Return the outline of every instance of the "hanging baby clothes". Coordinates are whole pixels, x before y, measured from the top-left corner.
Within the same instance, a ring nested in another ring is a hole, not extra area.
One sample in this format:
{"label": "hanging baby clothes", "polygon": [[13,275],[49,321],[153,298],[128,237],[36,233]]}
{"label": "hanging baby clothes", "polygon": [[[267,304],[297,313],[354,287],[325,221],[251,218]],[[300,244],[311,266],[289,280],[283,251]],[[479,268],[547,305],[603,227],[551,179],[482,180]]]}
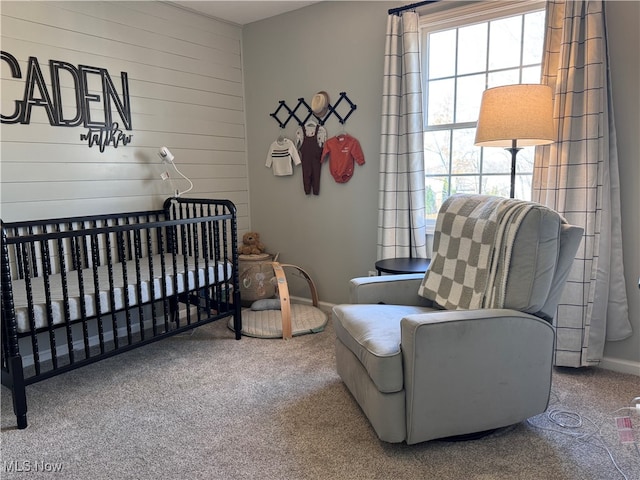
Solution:
{"label": "hanging baby clothes", "polygon": [[321,159],[322,149],[326,139],[326,129],[323,127],[313,122],[309,122],[303,127],[299,127],[296,132],[296,138],[302,164],[304,190],[307,195],[313,192],[314,195],[319,195],[321,166]]}
{"label": "hanging baby clothes", "polygon": [[326,160],[330,160],[330,171],[334,179],[338,183],[347,183],[353,175],[354,171],[354,161],[361,165],[365,164],[365,159],[359,141],[348,134],[340,134],[329,139],[324,145],[322,153],[322,163]]}
{"label": "hanging baby clothes", "polygon": [[265,166],[268,168],[273,168],[273,174],[276,176],[285,176],[293,174],[292,162],[296,165],[300,165],[301,161],[295,145],[289,138],[281,137],[274,141],[270,146]]}

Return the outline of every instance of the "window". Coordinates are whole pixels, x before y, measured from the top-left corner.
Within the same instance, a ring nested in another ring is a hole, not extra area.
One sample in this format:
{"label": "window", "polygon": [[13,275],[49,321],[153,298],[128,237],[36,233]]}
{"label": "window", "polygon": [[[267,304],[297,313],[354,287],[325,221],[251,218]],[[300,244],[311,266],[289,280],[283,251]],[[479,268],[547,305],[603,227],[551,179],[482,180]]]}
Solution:
{"label": "window", "polygon": [[[455,193],[476,193],[509,196],[510,184],[511,154],[503,149],[494,147],[479,148],[473,145],[482,92],[487,88],[516,83],[540,83],[545,18],[544,3],[530,2],[525,5],[517,4],[463,7],[436,14],[423,14],[421,18],[424,105],[425,193],[427,225],[433,225],[440,205],[449,196]],[[516,198],[530,200],[534,147],[528,147],[519,152],[517,159]]]}

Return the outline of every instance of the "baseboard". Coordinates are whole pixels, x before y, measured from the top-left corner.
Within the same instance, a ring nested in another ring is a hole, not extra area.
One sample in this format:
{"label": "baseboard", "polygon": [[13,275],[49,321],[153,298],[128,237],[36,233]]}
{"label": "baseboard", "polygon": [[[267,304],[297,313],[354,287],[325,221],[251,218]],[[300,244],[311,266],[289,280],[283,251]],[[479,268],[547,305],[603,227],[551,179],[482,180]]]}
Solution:
{"label": "baseboard", "polygon": [[640,376],[640,362],[635,362],[613,358],[608,357],[604,357],[599,363],[598,367],[601,368],[622,373],[630,374]]}
{"label": "baseboard", "polygon": [[[324,312],[331,314],[332,308],[336,305],[331,303],[320,301],[318,303],[318,308]],[[292,294],[291,298],[292,302],[301,304],[310,305],[312,304],[312,300],[309,298],[293,296]]]}

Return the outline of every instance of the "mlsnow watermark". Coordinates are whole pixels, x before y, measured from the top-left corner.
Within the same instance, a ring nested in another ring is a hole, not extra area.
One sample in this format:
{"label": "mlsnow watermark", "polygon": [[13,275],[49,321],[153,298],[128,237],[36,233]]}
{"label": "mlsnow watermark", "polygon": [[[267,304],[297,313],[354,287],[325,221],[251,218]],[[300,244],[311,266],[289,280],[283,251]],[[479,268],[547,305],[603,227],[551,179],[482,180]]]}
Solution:
{"label": "mlsnow watermark", "polygon": [[34,461],[26,460],[13,460],[9,461],[3,461],[2,472],[7,473],[23,473],[36,472],[59,473],[63,472],[64,464],[60,462]]}

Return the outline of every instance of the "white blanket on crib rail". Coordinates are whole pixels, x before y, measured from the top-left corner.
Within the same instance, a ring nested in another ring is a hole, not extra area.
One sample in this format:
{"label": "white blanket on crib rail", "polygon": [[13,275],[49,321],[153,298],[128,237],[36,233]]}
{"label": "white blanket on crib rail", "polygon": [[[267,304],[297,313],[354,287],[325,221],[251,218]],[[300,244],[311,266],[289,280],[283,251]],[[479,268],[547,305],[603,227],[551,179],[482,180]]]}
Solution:
{"label": "white blanket on crib rail", "polygon": [[[123,266],[121,263],[113,265],[113,291],[110,290],[108,266],[101,266],[96,269],[98,274],[98,292],[94,286],[94,272],[92,268],[82,270],[83,287],[86,317],[97,315],[96,297],[99,297],[100,315],[111,312],[112,300],[116,311],[125,308],[126,302],[125,295],[128,295],[128,306],[134,306],[154,300],[159,300],[163,298],[161,254],[151,256],[153,264],[153,279],[151,279],[149,257],[140,259],[140,281],[138,282],[135,261],[126,261],[127,287],[124,286]],[[40,328],[49,325],[49,320],[54,326],[65,322],[64,296],[61,273],[48,276],[51,295],[51,320],[48,313],[45,294],[44,277],[32,278],[31,283],[35,327]],[[165,276],[164,281],[167,296],[207,286],[205,260],[198,258],[197,276],[194,257],[187,257],[187,273],[185,282],[185,256],[176,255],[176,288],[174,284],[173,254],[165,254]],[[12,285],[18,332],[22,333],[30,331],[28,306],[25,280],[13,280]],[[75,270],[66,274],[67,278],[68,313],[70,321],[82,318],[82,309],[78,275]],[[230,280],[232,268],[230,264],[208,260],[208,284]],[[138,296],[138,284],[140,291]]]}

